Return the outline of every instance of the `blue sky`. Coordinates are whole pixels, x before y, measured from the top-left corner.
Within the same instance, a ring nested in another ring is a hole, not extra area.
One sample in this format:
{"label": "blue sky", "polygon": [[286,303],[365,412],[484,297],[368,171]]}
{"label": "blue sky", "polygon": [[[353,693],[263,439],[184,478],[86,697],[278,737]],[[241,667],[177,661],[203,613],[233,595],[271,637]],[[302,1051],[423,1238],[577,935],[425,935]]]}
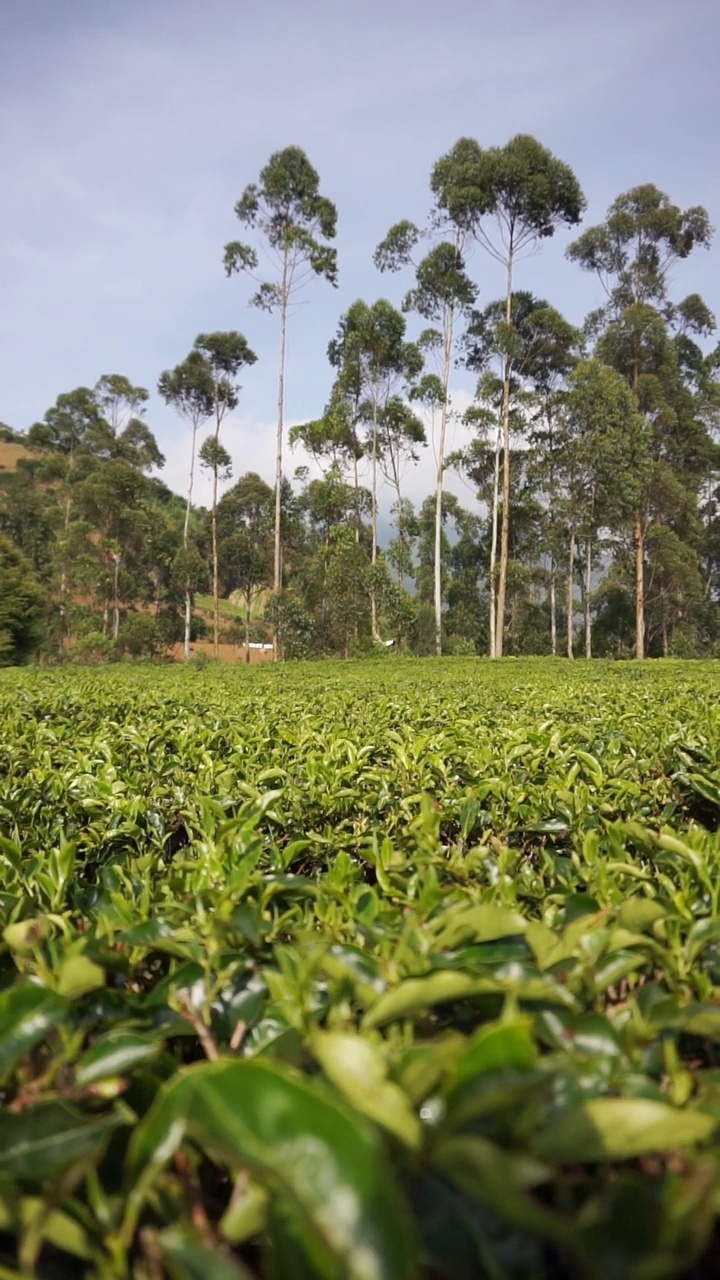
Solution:
{"label": "blue sky", "polygon": [[[325,350],[341,312],[357,297],[401,299],[403,281],[378,275],[371,261],[374,245],[401,216],[422,221],[429,207],[428,177],[432,163],[462,135],[473,135],[484,145],[502,144],[516,132],[530,132],[575,169],[589,201],[585,225],[598,221],[619,191],[652,180],[682,206],[703,203],[720,226],[720,167],[718,163],[720,4],[711,0],[443,0],[259,0],[0,0],[0,420],[25,430],[62,392],[117,371],[153,391],[148,418],[167,457],[165,479],[178,491],[185,487],[187,436],[154,391],[159,372],[184,357],[199,331],[236,327],[245,333],[260,359],[245,376],[241,407],[224,429],[236,476],[251,468],[272,479],[277,335],[275,320],[247,308],[248,283],[224,278],[222,246],[239,233],[232,205],[274,150],[293,143],[306,149],[339,213],[340,288],[314,285],[292,323],[287,384],[288,421],[318,416],[331,385]],[[597,285],[562,257],[569,236],[562,233],[522,266],[516,283],[548,298],[577,323],[600,299]],[[678,292],[699,291],[720,314],[720,240],[710,253],[698,253],[676,276]],[[484,303],[502,292],[498,269],[479,251],[470,265]],[[417,499],[433,487],[430,451],[419,468],[407,476],[407,491]],[[461,404],[472,383],[459,377],[456,397]],[[289,474],[303,457],[288,455]],[[468,500],[461,481],[449,485]]]}

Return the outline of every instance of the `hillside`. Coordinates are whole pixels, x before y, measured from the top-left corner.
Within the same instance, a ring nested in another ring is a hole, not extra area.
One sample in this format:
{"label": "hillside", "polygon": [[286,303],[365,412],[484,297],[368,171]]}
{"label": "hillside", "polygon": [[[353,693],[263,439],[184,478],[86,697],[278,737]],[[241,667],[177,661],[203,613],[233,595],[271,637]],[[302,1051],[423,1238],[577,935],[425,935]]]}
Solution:
{"label": "hillside", "polygon": [[21,435],[5,424],[0,422],[0,472],[15,471],[19,461],[23,458],[29,456],[29,452],[25,446]]}

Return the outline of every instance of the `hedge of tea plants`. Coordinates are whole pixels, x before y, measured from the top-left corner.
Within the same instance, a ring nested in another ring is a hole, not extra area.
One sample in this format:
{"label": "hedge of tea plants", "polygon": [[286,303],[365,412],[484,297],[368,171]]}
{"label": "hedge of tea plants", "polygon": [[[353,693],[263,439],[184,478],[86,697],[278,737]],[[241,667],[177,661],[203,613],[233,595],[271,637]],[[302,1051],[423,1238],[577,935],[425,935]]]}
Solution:
{"label": "hedge of tea plants", "polygon": [[0,704],[0,1277],[208,1280],[268,1277],[278,1280],[538,1280],[559,1277],[629,1280],[717,1274],[720,1263],[720,666],[710,663],[608,664],[396,660],[243,670],[151,668],[1,673]]}

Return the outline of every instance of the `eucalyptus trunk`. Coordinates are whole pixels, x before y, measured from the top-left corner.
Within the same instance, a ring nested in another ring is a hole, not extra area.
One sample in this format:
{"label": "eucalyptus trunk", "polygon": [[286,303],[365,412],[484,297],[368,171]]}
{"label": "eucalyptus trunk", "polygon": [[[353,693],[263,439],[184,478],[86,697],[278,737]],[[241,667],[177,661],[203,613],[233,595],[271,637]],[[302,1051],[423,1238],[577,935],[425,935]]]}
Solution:
{"label": "eucalyptus trunk", "polygon": [[489,655],[492,660],[496,655],[496,574],[498,530],[500,458],[501,425],[499,425],[496,437],[491,525],[491,540],[489,573],[490,587],[489,599],[490,607],[490,632]]}
{"label": "eucalyptus trunk", "polygon": [[454,308],[451,304],[446,310],[444,328],[443,375],[443,393],[441,409],[440,432],[437,460],[434,561],[435,648],[437,657],[442,655],[442,509],[445,449],[449,406],[449,384],[452,355],[454,324]]}
{"label": "eucalyptus trunk", "polygon": [[[283,266],[280,301],[280,348],[278,386],[278,413],[276,453],[275,508],[274,543],[274,565],[273,588],[276,596],[282,589],[282,581],[281,523],[282,511],[281,507],[283,452],[286,351],[287,331],[289,250],[286,244],[283,253]],[[273,660],[277,661],[279,655],[277,629],[276,625],[273,629]]]}
{"label": "eucalyptus trunk", "polygon": [[574,659],[573,631],[574,613],[574,572],[575,550],[575,536],[573,531],[570,536],[568,563],[567,592],[567,658]]}
{"label": "eucalyptus trunk", "polygon": [[217,527],[217,509],[218,469],[216,460],[213,470],[213,494],[211,520],[212,538],[213,582],[213,645],[215,658],[219,658],[219,583],[218,560]]}
{"label": "eucalyptus trunk", "polygon": [[[502,485],[503,501],[500,546],[500,560],[497,599],[497,608],[495,642],[495,657],[503,657],[503,644],[509,549],[510,503],[510,406],[511,360],[509,356],[505,359],[503,375],[502,414],[503,444],[503,481]],[[506,324],[509,328],[512,322],[512,248],[507,260],[506,293]]]}
{"label": "eucalyptus trunk", "polygon": [[358,545],[360,541],[360,530],[361,522],[360,505],[359,486],[358,463],[357,455],[354,453],[353,461],[354,483],[355,521],[355,541]]}
{"label": "eucalyptus trunk", "polygon": [[[633,521],[633,527],[635,558],[635,619],[636,623],[635,646],[635,658],[640,661],[645,658],[645,619],[644,615],[645,601],[644,567],[645,549],[645,531],[641,509],[637,509],[634,514]],[[635,359],[632,370],[632,386],[637,403],[637,393],[640,374],[639,362]]]}
{"label": "eucalyptus trunk", "polygon": [[[373,571],[377,563],[377,519],[378,515],[377,494],[378,412],[377,395],[373,395],[372,447],[371,462],[371,485],[372,491],[371,498],[372,508],[371,515],[372,537],[371,560]],[[371,631],[373,640],[377,642],[380,638],[378,620],[375,575],[373,572],[371,584],[370,598],[371,606]]]}
{"label": "eucalyptus trunk", "polygon": [[118,596],[119,592],[119,573],[121,557],[119,553],[112,553],[114,566],[113,575],[113,598],[112,621],[112,638],[114,643],[117,643],[119,637],[120,621],[120,612]]}
{"label": "eucalyptus trunk", "polygon": [[213,486],[211,520],[212,543],[213,579],[213,649],[215,658],[219,658],[219,579],[217,529],[218,460],[217,449],[219,442],[221,415],[218,381],[215,377],[214,392],[216,421],[214,438],[216,447],[213,465]]}
{"label": "eucalyptus trunk", "polygon": [[[198,421],[194,420],[192,427],[192,437],[189,482],[183,532],[183,547],[187,556],[189,546],[189,529],[194,483],[194,477],[197,431],[198,431]],[[192,593],[190,579],[186,580],[185,602],[184,641],[183,649],[185,662],[189,660],[190,656],[192,613]]]}
{"label": "eucalyptus trunk", "polygon": [[584,598],[583,597],[584,619],[585,659],[592,659],[592,626],[591,603],[592,569],[592,544],[589,537],[586,542],[585,555]]}
{"label": "eucalyptus trunk", "polygon": [[403,588],[405,572],[406,558],[406,547],[404,529],[404,524],[400,518],[398,525],[398,535],[399,563],[397,569],[397,579],[399,588]]}
{"label": "eucalyptus trunk", "polygon": [[183,649],[185,662],[189,660],[190,656],[191,627],[192,623],[192,593],[189,587],[186,587],[185,598],[184,627],[184,644]]}
{"label": "eucalyptus trunk", "polygon": [[[72,505],[72,496],[68,493],[65,504],[65,512],[63,528],[62,551],[60,582],[60,605],[59,609],[61,620],[60,645],[61,654],[65,648],[69,630],[68,619],[68,599],[69,595],[67,565],[67,545]],[[67,480],[69,480],[73,465],[73,457],[71,453],[68,467]]]}
{"label": "eucalyptus trunk", "polygon": [[635,656],[637,660],[643,660],[645,656],[645,621],[644,612],[645,602],[644,579],[645,533],[641,511],[635,513],[634,524],[635,568],[635,607],[636,621]]}
{"label": "eucalyptus trunk", "polygon": [[549,576],[549,593],[550,615],[551,643],[551,653],[554,658],[557,654],[557,616],[556,593],[555,566],[554,558],[551,553]]}
{"label": "eucalyptus trunk", "polygon": [[404,577],[405,555],[405,528],[402,507],[401,476],[399,455],[394,449],[390,440],[388,438],[388,452],[392,473],[392,483],[396,493],[397,521],[397,529],[399,553],[399,564],[397,570],[398,585],[402,588]]}

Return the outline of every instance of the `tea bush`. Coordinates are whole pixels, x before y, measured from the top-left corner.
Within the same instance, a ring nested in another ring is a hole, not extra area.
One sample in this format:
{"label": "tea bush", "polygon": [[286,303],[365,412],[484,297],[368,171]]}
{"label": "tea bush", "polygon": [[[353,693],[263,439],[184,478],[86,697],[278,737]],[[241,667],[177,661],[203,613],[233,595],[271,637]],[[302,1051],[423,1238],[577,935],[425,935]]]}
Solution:
{"label": "tea bush", "polygon": [[2,672],[0,686],[0,1277],[272,1277],[276,1280],[450,1280],[576,1277],[630,1280],[713,1274],[720,1263],[716,1222],[720,1206],[720,712],[718,663],[648,664],[392,660],[386,662],[245,668],[157,668]]}

